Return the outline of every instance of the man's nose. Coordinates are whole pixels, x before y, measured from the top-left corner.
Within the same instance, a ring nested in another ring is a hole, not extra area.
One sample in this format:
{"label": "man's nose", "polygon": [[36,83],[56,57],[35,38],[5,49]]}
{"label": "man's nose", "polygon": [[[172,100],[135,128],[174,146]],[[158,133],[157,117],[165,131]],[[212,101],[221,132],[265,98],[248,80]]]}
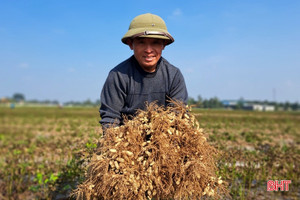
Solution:
{"label": "man's nose", "polygon": [[146,44],[145,51],[148,52],[152,52],[153,50],[153,48],[151,44]]}

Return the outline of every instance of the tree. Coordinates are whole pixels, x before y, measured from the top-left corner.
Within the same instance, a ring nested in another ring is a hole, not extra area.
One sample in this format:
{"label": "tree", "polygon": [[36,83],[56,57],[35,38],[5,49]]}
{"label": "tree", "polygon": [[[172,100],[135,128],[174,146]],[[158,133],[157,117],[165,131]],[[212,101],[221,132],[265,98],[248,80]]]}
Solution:
{"label": "tree", "polygon": [[93,105],[92,101],[90,99],[86,99],[88,100],[85,100],[82,104],[86,106],[90,106]]}
{"label": "tree", "polygon": [[290,102],[286,101],[283,106],[284,106],[284,110],[286,111],[290,110],[290,105],[291,107]]}
{"label": "tree", "polygon": [[238,109],[242,109],[244,107],[245,101],[243,97],[241,97],[238,101],[236,107]]}
{"label": "tree", "polygon": [[208,100],[206,99],[205,99],[202,104],[204,108],[210,108],[210,105]]}
{"label": "tree", "polygon": [[209,108],[221,108],[222,106],[222,104],[217,97],[212,97],[214,98],[210,98],[208,101],[208,104]]}
{"label": "tree", "polygon": [[101,104],[101,103],[100,99],[99,99],[95,101],[95,105],[98,106],[102,105]]}
{"label": "tree", "polygon": [[201,96],[199,95],[198,94],[196,105],[198,106],[196,107],[202,108],[203,106],[203,100]]}
{"label": "tree", "polygon": [[13,100],[15,100],[17,102],[24,101],[25,100],[25,96],[23,94],[19,93],[15,93],[13,96]]}
{"label": "tree", "polygon": [[188,105],[195,105],[197,103],[193,97],[188,97],[188,102],[187,100]]}
{"label": "tree", "polygon": [[299,110],[300,106],[298,102],[293,103],[291,104],[291,108],[294,112],[295,111]]}

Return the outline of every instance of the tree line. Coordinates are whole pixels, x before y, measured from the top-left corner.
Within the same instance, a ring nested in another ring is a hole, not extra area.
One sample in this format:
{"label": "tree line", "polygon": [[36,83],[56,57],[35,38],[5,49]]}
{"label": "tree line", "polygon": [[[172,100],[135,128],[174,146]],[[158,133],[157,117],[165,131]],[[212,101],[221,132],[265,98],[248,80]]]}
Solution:
{"label": "tree line", "polygon": [[1,99],[1,103],[10,103],[14,104],[16,103],[35,104],[45,105],[64,106],[100,106],[100,100],[92,101],[89,99],[82,101],[69,101],[62,103],[56,100],[37,100],[35,99],[31,100],[27,100],[25,99],[25,95],[21,93],[14,93],[12,97],[8,97],[4,98]]}
{"label": "tree line", "polygon": [[[71,101],[65,102],[61,104],[56,100],[26,100],[24,94],[20,93],[15,93],[12,97],[8,98],[2,98],[2,102],[6,102],[15,103],[24,102],[32,104],[46,104],[69,106],[100,106],[101,103],[100,100],[92,101],[89,99],[82,101]],[[276,111],[277,110],[292,111],[296,111],[300,110],[300,104],[297,102],[291,103],[287,101],[283,102],[267,101],[268,100],[261,101],[257,100],[251,101],[247,101],[242,98],[238,99],[240,100],[234,101],[237,103],[233,106],[230,106],[231,109],[244,109],[246,105],[253,104],[265,105],[274,106]],[[196,108],[219,109],[224,109],[230,107],[224,103],[224,101],[221,101],[218,97],[214,97],[207,99],[203,98],[199,95],[196,99],[192,97],[188,97],[188,105]]]}
{"label": "tree line", "polygon": [[200,108],[219,109],[227,108],[236,109],[244,109],[246,105],[251,105],[255,104],[262,105],[274,106],[275,110],[293,111],[297,111],[300,110],[300,104],[297,102],[291,103],[287,101],[285,102],[279,102],[264,100],[265,101],[253,100],[251,101],[240,98],[239,100],[235,101],[236,104],[232,106],[229,106],[222,101],[217,97],[213,97],[208,99],[204,99],[199,95],[196,100],[192,97],[188,97],[188,105],[189,105],[196,108]]}

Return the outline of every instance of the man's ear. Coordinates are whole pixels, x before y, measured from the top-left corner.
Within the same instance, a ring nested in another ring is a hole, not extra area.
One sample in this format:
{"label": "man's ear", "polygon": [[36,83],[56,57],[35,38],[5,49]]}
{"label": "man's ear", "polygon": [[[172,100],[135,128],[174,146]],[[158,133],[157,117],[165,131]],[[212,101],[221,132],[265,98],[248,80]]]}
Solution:
{"label": "man's ear", "polygon": [[164,49],[167,45],[167,41],[164,41],[163,48],[162,50],[164,50]]}
{"label": "man's ear", "polygon": [[127,43],[131,50],[133,50],[133,40],[132,39],[128,39],[127,42]]}

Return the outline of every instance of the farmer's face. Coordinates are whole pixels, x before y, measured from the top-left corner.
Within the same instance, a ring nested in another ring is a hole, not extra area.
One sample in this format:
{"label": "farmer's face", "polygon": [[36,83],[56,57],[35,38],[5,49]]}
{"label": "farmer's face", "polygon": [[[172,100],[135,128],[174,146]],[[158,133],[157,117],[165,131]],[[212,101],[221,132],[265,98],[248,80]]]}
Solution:
{"label": "farmer's face", "polygon": [[150,72],[154,72],[156,69],[157,63],[161,56],[163,50],[165,46],[164,39],[146,38],[139,37],[129,41],[128,44],[133,52],[134,50],[134,55],[139,64],[143,69],[145,71]]}

